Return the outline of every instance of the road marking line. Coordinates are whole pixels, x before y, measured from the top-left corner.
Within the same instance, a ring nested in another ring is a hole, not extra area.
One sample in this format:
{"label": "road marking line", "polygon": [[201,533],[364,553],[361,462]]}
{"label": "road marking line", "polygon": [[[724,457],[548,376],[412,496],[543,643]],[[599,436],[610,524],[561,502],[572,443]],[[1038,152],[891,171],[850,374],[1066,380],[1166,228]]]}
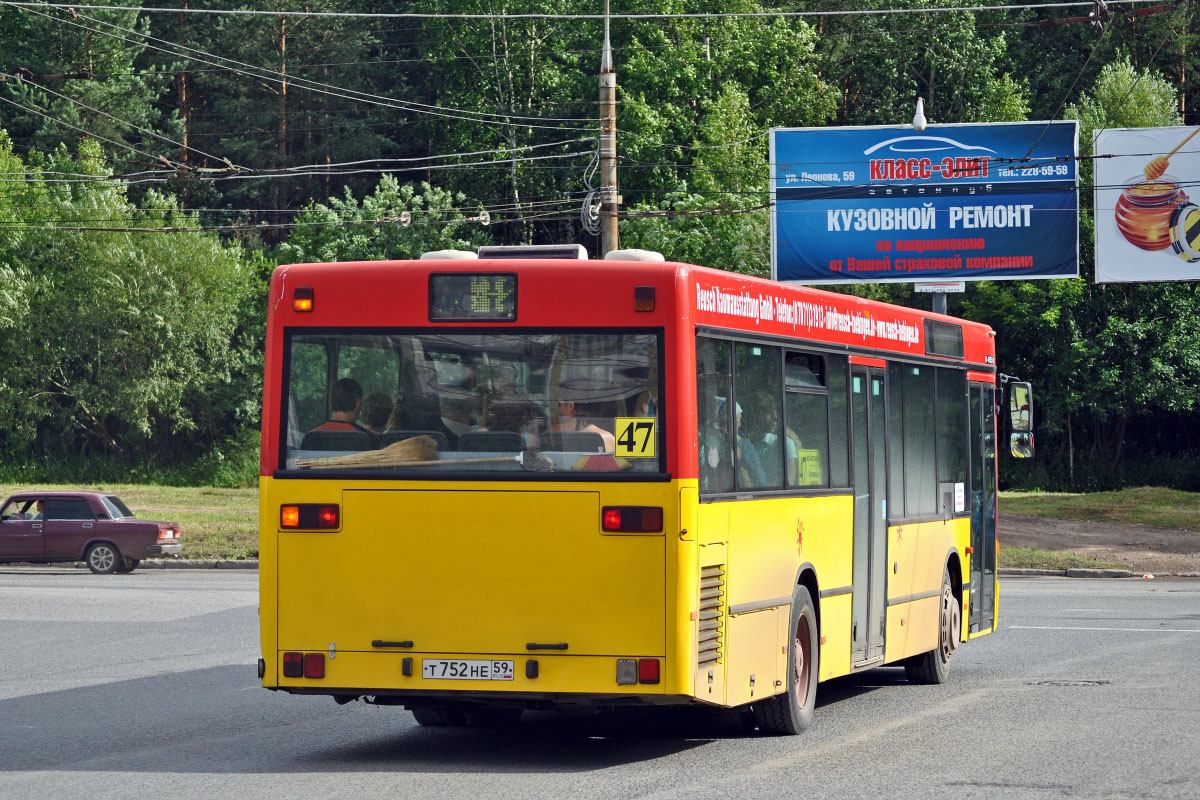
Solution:
{"label": "road marking line", "polygon": [[1124,632],[1145,632],[1200,633],[1200,629],[1174,629],[1158,628],[1154,629],[1134,628],[1096,627],[1062,627],[1040,626],[1006,626],[1011,629],[1029,630],[1066,631],[1101,631]]}

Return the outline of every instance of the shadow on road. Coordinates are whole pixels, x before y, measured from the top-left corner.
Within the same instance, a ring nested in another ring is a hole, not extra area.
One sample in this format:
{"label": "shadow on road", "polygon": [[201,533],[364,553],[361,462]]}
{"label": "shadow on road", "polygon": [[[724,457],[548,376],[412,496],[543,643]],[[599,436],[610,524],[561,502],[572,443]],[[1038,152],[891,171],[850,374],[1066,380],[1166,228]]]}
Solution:
{"label": "shadow on road", "polygon": [[[405,710],[354,703],[339,707],[329,698],[267,692],[258,686],[251,665],[217,667],[115,682],[0,701],[6,746],[0,749],[0,771],[108,771],[208,773],[393,771],[398,772],[577,772],[603,769],[675,755],[715,741],[757,736],[747,713],[687,708],[651,708],[597,712],[527,712],[521,724],[512,728],[421,728]],[[817,705],[824,706],[904,682],[903,670],[879,669],[822,684]]]}
{"label": "shadow on road", "polygon": [[106,771],[211,773],[371,771],[583,772],[650,760],[690,750],[715,739],[747,736],[741,715],[693,710],[653,709],[586,714],[530,712],[517,728],[420,728],[408,712],[392,707],[377,708],[358,703],[337,707],[330,698],[289,696],[260,689],[250,665],[217,667],[0,700],[5,746],[0,749],[0,771]]}

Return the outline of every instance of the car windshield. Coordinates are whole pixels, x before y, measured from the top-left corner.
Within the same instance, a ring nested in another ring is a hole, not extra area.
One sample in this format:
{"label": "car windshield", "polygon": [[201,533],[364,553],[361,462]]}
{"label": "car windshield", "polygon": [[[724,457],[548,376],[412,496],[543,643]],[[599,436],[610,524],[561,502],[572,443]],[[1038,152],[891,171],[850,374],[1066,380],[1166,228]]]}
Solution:
{"label": "car windshield", "polygon": [[296,332],[288,338],[287,389],[281,422],[286,470],[371,469],[417,473],[457,471],[550,472],[661,472],[658,335],[650,332],[420,333],[391,331],[366,334]]}
{"label": "car windshield", "polygon": [[14,500],[5,504],[0,511],[0,519],[5,520],[22,520],[26,518],[23,512],[23,508],[28,506],[33,502],[29,500]]}
{"label": "car windshield", "polygon": [[116,496],[108,495],[110,496],[102,496],[102,501],[111,519],[131,518],[135,516],[133,512]]}

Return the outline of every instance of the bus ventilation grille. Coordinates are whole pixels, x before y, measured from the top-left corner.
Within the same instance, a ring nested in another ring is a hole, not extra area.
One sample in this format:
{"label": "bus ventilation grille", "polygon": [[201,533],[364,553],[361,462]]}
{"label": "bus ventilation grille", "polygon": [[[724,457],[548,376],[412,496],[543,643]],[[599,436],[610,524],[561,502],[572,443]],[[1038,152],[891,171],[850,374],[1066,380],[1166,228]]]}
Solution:
{"label": "bus ventilation grille", "polygon": [[725,591],[725,565],[720,565],[702,567],[699,610],[698,659],[698,666],[722,662],[723,656],[724,624],[723,610]]}

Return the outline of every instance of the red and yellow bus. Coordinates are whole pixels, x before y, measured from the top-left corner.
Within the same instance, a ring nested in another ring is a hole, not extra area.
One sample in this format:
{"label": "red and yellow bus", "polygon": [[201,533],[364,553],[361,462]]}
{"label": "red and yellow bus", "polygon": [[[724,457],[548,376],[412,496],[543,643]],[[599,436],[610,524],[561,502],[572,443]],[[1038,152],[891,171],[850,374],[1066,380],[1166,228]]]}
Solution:
{"label": "red and yellow bus", "polygon": [[626,252],[593,261],[561,249],[499,248],[476,254],[444,252],[413,260],[279,266],[270,282],[260,484],[261,678],[266,689],[407,707],[427,726],[517,719],[523,710],[571,705],[694,704],[751,709],[764,732],[796,733],[811,722],[818,682],[885,664],[902,664],[913,682],[941,683],[955,647],[996,628],[996,411],[999,390],[992,330],[968,321]]}

